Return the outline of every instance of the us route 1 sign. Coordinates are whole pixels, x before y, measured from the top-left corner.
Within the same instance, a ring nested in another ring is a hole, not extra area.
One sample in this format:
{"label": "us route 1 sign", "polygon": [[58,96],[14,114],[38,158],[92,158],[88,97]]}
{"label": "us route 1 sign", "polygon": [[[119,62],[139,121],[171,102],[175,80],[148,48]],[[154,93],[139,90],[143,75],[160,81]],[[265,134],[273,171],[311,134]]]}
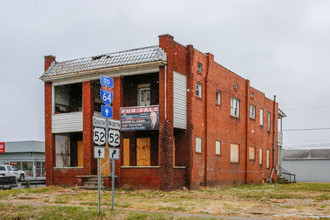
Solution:
{"label": "us route 1 sign", "polygon": [[105,146],[106,142],[106,135],[105,124],[105,120],[104,118],[96,117],[94,115],[93,120],[93,137],[94,145],[101,146]]}
{"label": "us route 1 sign", "polygon": [[105,158],[105,148],[103,147],[94,147],[94,158],[98,158],[101,159]]}
{"label": "us route 1 sign", "polygon": [[109,157],[110,159],[119,160],[120,156],[120,149],[118,148],[109,148]]}

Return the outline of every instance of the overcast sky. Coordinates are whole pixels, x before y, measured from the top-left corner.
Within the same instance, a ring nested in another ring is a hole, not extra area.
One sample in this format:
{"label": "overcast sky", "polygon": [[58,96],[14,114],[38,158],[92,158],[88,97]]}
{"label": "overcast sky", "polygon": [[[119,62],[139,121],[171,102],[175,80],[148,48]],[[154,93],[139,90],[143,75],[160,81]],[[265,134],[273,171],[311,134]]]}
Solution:
{"label": "overcast sky", "polygon": [[[283,120],[283,129],[330,128],[330,12],[330,1],[305,1],[301,0],[291,1],[250,0],[232,1],[226,0],[208,1],[176,0],[159,1],[155,0],[145,1],[94,1],[72,0],[58,1],[0,0],[0,141],[33,140],[44,140],[44,96],[43,83],[39,78],[44,70],[44,55],[55,55],[59,61],[91,56],[128,49],[158,44],[158,35],[168,33],[174,36],[175,40],[185,45],[192,44],[201,51],[213,53],[216,61],[250,81],[253,87],[264,92],[271,100],[275,94],[280,107],[289,116]],[[285,147],[302,146],[330,146],[330,130],[311,130],[307,131],[284,131]]]}

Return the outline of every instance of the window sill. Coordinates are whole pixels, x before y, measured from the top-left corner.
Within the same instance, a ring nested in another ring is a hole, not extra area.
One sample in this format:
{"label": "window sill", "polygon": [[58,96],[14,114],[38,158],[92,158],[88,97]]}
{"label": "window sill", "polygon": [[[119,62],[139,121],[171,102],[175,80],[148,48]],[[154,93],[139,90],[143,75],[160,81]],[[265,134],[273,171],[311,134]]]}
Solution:
{"label": "window sill", "polygon": [[256,121],[256,119],[255,118],[251,118],[250,116],[250,120]]}
{"label": "window sill", "polygon": [[202,101],[203,100],[202,97],[196,96],[196,100],[198,100]]}
{"label": "window sill", "polygon": [[238,162],[230,162],[230,164],[237,165],[241,164]]}
{"label": "window sill", "polygon": [[220,157],[222,155],[220,154],[216,154],[214,155]]}
{"label": "window sill", "polygon": [[83,169],[83,167],[53,167],[53,169]]}
{"label": "window sill", "polygon": [[238,117],[236,116],[230,115],[230,117],[234,119],[239,120],[239,115]]}
{"label": "window sill", "polygon": [[221,107],[221,104],[216,104],[218,103],[214,104],[218,107]]}
{"label": "window sill", "polygon": [[154,168],[152,169],[156,168],[156,169],[160,167],[158,166],[121,166],[121,168],[128,169],[141,169],[150,168]]}
{"label": "window sill", "polygon": [[202,152],[195,152],[196,155],[202,155]]}

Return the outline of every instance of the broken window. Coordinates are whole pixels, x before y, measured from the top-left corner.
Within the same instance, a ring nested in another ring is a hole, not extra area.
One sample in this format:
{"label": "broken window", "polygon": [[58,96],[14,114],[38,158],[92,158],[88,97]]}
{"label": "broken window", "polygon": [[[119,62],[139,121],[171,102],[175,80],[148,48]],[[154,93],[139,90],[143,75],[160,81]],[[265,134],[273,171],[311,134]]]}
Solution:
{"label": "broken window", "polygon": [[75,83],[77,84],[73,84],[65,85],[55,86],[55,114],[61,113],[76,112],[82,111],[82,83]]}
{"label": "broken window", "polygon": [[149,106],[150,104],[150,85],[149,83],[147,84],[142,84],[138,85],[138,106]]}
{"label": "broken window", "polygon": [[82,134],[83,133],[80,132],[76,133],[70,133],[58,135],[55,135],[55,143],[56,163],[56,167],[83,167],[83,149]]}
{"label": "broken window", "polygon": [[94,98],[94,111],[99,112],[101,112],[101,108],[102,102],[100,94],[100,87],[101,89],[100,81],[98,80],[94,81],[93,80]]}

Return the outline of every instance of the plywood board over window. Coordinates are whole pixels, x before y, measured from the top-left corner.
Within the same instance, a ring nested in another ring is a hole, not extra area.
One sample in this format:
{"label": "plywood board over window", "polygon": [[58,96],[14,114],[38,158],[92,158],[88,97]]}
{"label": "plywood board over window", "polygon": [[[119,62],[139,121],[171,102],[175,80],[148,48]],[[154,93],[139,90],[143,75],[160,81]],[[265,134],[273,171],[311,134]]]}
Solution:
{"label": "plywood board over window", "polygon": [[69,136],[63,135],[55,135],[55,143],[56,161],[56,167],[69,167],[70,165],[70,141]]}
{"label": "plywood board over window", "polygon": [[239,145],[237,144],[231,144],[230,147],[230,162],[233,163],[239,163]]}
{"label": "plywood board over window", "polygon": [[130,139],[126,138],[124,139],[123,140],[123,146],[124,150],[123,155],[123,165],[126,166],[130,166]]}
{"label": "plywood board over window", "polygon": [[202,139],[198,137],[196,137],[196,151],[197,153],[201,153],[202,151]]}
{"label": "plywood board over window", "polygon": [[255,147],[249,147],[249,160],[255,160]]}
{"label": "plywood board over window", "polygon": [[150,138],[137,138],[137,166],[150,166]]}

